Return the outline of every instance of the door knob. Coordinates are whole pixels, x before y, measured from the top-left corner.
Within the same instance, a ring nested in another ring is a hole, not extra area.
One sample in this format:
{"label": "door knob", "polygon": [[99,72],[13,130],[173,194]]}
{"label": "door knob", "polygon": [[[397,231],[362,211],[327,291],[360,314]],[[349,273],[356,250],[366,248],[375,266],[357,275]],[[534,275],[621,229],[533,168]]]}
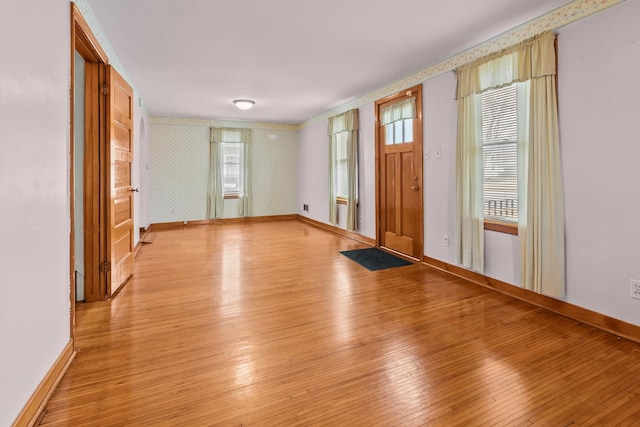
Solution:
{"label": "door knob", "polygon": [[414,185],[415,186],[411,186],[411,190],[416,191],[418,191],[419,187]]}

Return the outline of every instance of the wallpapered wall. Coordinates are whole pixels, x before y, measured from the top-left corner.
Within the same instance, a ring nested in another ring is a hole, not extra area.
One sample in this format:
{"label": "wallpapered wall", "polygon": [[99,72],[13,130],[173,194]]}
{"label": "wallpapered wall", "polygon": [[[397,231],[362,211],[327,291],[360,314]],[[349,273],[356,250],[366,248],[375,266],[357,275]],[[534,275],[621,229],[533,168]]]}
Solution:
{"label": "wallpapered wall", "polygon": [[[170,120],[153,118],[150,127],[151,196],[150,205],[150,223],[202,220],[206,218],[207,185],[209,162],[209,126],[239,127],[238,122],[211,122],[187,120]],[[267,125],[246,123],[243,127],[252,127],[252,172],[253,204],[251,216],[259,216],[295,214],[297,206],[296,188],[297,178],[297,132],[292,126]],[[225,218],[237,217],[237,200],[225,200]]]}

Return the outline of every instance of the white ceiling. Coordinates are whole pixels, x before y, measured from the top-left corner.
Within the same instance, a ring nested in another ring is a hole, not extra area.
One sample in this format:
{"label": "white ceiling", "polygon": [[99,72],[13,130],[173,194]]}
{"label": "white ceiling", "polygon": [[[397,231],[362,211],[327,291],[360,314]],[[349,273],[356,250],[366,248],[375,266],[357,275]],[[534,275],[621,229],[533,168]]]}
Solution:
{"label": "white ceiling", "polygon": [[[390,1],[366,0],[87,0],[151,116],[208,119],[223,119],[298,124],[489,39],[565,4],[568,0],[396,0]],[[241,111],[233,106],[232,99],[247,98],[257,101],[253,110]]]}

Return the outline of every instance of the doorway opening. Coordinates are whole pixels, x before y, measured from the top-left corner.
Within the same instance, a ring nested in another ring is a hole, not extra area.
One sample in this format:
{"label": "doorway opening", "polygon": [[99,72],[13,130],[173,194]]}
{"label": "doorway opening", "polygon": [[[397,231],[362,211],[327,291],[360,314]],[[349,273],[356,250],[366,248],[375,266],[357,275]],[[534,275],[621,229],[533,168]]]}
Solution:
{"label": "doorway opening", "polygon": [[71,220],[70,257],[71,285],[71,313],[72,337],[75,325],[75,301],[89,301],[102,300],[113,295],[130,277],[133,267],[133,190],[131,183],[131,166],[133,154],[133,90],[108,64],[108,58],[74,3],[71,3],[71,130],[70,159]]}

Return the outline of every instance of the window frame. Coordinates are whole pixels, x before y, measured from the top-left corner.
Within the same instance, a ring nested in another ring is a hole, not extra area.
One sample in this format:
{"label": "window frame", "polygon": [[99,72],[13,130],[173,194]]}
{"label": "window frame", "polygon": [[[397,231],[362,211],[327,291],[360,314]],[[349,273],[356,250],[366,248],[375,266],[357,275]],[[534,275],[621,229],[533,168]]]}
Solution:
{"label": "window frame", "polygon": [[[334,153],[334,158],[330,159],[334,164],[334,168],[333,169],[336,174],[333,178],[334,184],[337,188],[333,190],[336,192],[336,204],[341,205],[348,205],[348,195],[338,195],[337,187],[339,187],[338,182],[337,169],[338,159],[337,155],[339,142],[338,141],[339,135],[344,134],[350,131],[344,131],[335,134],[333,138],[336,138],[336,149]],[[358,163],[356,160],[356,199],[355,201],[357,207],[359,204],[357,177],[358,173]]]}
{"label": "window frame", "polygon": [[[242,194],[244,190],[243,174],[245,165],[244,164],[244,148],[242,142],[229,142],[221,141],[221,153],[220,166],[222,169],[223,191],[223,197],[225,200],[230,199],[239,199]],[[239,169],[238,176],[238,191],[227,191],[224,187],[225,169],[225,165],[235,165],[235,163],[229,163],[225,162],[224,148],[226,144],[232,144],[237,145],[238,149],[238,154],[239,160],[237,164]]]}
{"label": "window frame", "polygon": [[[483,196],[482,200],[483,206],[483,214],[484,230],[497,232],[514,235],[518,236],[518,220],[512,221],[492,217],[488,218],[484,216],[484,182],[485,176],[483,171]],[[516,146],[516,153],[519,153],[518,139],[517,137],[515,142]],[[483,148],[482,153],[483,163],[484,165],[484,141],[483,143]],[[517,188],[517,192],[516,196],[519,197],[520,188]],[[518,83],[514,82],[507,86],[515,85]],[[489,90],[484,92],[480,96],[490,91]],[[516,101],[516,107],[517,105],[517,99]],[[509,142],[513,144],[513,141]],[[517,92],[517,85],[516,89]],[[517,163],[517,156],[516,161]]]}

